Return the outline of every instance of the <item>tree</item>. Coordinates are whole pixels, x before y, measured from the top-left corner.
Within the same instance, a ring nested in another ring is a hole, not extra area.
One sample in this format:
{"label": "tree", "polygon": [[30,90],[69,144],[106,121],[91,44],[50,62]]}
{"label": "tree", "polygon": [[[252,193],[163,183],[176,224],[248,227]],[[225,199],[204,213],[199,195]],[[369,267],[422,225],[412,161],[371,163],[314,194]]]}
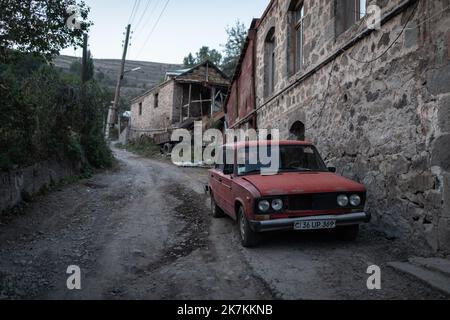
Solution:
{"label": "tree", "polygon": [[222,56],[220,52],[215,49],[211,49],[206,46],[202,46],[199,50],[195,55],[195,59],[192,53],[188,53],[190,54],[184,58],[184,63],[185,67],[192,67],[196,65],[204,62],[208,60],[214,64],[216,65],[220,65],[222,60]]}
{"label": "tree", "polygon": [[85,81],[88,81],[94,79],[94,72],[95,74],[94,65],[94,61],[90,49],[87,54],[87,62],[85,66],[84,67]]}
{"label": "tree", "polygon": [[211,61],[213,64],[220,65],[220,64],[222,60],[222,56],[219,51],[210,48],[206,46],[204,46],[198,51],[196,59],[198,63],[201,63],[207,60]]}
{"label": "tree", "polygon": [[0,0],[0,57],[5,58],[9,48],[23,52],[28,52],[41,54],[49,58],[54,55],[57,55],[61,50],[70,46],[80,46],[82,43],[83,33],[87,31],[92,23],[90,22],[79,22],[87,20],[89,9],[83,1],[77,3],[77,0],[30,0],[26,1],[8,0]]}
{"label": "tree", "polygon": [[196,61],[193,55],[191,54],[193,53],[189,53],[189,55],[184,58],[184,62],[183,63],[185,67],[189,67],[189,68],[194,66],[196,65]]}
{"label": "tree", "polygon": [[228,37],[227,43],[224,46],[224,57],[222,67],[223,72],[231,77],[234,73],[236,67],[248,34],[246,26],[238,20],[233,27],[228,27],[226,30]]}
{"label": "tree", "polygon": [[[85,68],[84,73],[86,77],[85,81],[88,81],[94,79],[94,72],[95,74],[94,65],[94,61],[92,57],[91,51],[88,51],[87,60],[87,64],[83,67]],[[69,69],[72,74],[76,76],[80,76],[82,73],[82,68],[83,68],[82,64],[81,59],[77,59],[70,65],[70,69]],[[102,74],[104,79],[105,74]]]}

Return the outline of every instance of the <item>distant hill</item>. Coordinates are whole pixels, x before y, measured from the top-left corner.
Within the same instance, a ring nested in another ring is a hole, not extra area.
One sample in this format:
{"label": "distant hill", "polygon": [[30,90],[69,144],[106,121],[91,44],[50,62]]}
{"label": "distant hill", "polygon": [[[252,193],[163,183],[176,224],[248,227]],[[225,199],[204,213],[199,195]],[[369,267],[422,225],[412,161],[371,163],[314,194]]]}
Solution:
{"label": "distant hill", "polygon": [[[147,90],[159,84],[164,78],[166,72],[183,68],[183,65],[168,64],[151,62],[133,61],[128,61],[126,64],[125,70],[129,70],[140,67],[141,70],[129,73],[126,74],[123,82],[122,91],[122,96],[124,100],[129,102],[131,99],[141,94]],[[113,90],[115,90],[121,60],[105,59],[94,59],[95,77],[101,84]],[[53,60],[56,66],[65,70],[69,70],[73,62],[80,59],[76,57],[66,56],[59,56]]]}

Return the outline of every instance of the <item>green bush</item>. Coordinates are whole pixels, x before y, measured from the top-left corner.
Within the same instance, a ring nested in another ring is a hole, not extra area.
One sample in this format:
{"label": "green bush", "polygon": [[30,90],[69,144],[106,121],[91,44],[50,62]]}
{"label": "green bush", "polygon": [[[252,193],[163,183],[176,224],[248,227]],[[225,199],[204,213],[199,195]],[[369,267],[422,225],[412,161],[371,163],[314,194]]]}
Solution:
{"label": "green bush", "polygon": [[137,154],[144,157],[152,158],[161,154],[160,146],[156,144],[155,144],[153,140],[147,137],[144,136],[139,139],[131,142],[127,145],[127,150]]}
{"label": "green bush", "polygon": [[6,62],[0,63],[0,95],[2,99],[0,106],[0,113],[2,117],[0,123],[0,170],[8,170],[17,166],[26,166],[42,160],[56,158],[60,160],[69,159],[75,162],[87,162],[96,168],[109,167],[112,163],[112,155],[104,138],[103,130],[104,109],[105,101],[112,99],[96,83],[92,81],[82,85],[77,77],[63,73],[37,56],[16,53]]}

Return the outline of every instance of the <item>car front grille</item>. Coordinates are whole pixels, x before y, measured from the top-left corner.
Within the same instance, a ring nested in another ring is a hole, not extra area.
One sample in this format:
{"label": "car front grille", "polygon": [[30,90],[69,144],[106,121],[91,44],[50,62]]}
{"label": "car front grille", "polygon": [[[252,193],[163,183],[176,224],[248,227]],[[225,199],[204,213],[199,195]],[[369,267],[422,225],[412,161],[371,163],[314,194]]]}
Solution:
{"label": "car front grille", "polygon": [[[329,210],[344,209],[337,204],[337,197],[340,195],[345,194],[349,197],[355,193],[322,193],[320,194],[312,194],[289,196],[287,201],[289,211],[320,211]],[[346,208],[351,209],[364,209],[365,202],[366,198],[365,194],[360,193],[356,193],[357,194],[361,197],[362,201],[361,205],[357,208],[353,207],[350,205]]]}

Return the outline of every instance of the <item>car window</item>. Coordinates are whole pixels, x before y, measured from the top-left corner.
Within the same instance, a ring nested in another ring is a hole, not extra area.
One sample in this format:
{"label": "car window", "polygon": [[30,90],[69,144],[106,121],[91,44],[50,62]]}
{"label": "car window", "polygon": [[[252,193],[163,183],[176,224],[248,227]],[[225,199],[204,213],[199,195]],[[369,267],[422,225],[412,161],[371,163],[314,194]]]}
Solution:
{"label": "car window", "polygon": [[[279,165],[278,172],[288,172],[292,171],[297,172],[313,171],[314,172],[327,171],[325,164],[315,147],[311,146],[304,146],[300,145],[296,146],[286,145],[281,145],[278,150],[279,154]],[[240,160],[238,167],[238,175],[255,174],[261,173],[262,169],[267,169],[271,167],[270,163],[266,165],[261,163],[258,154],[258,148],[254,147],[247,147],[244,152],[237,152],[242,155],[240,157],[246,156],[245,158]],[[249,161],[252,157],[253,155],[253,159],[259,159],[255,163]],[[269,157],[271,154],[271,150],[269,147],[268,153]]]}

